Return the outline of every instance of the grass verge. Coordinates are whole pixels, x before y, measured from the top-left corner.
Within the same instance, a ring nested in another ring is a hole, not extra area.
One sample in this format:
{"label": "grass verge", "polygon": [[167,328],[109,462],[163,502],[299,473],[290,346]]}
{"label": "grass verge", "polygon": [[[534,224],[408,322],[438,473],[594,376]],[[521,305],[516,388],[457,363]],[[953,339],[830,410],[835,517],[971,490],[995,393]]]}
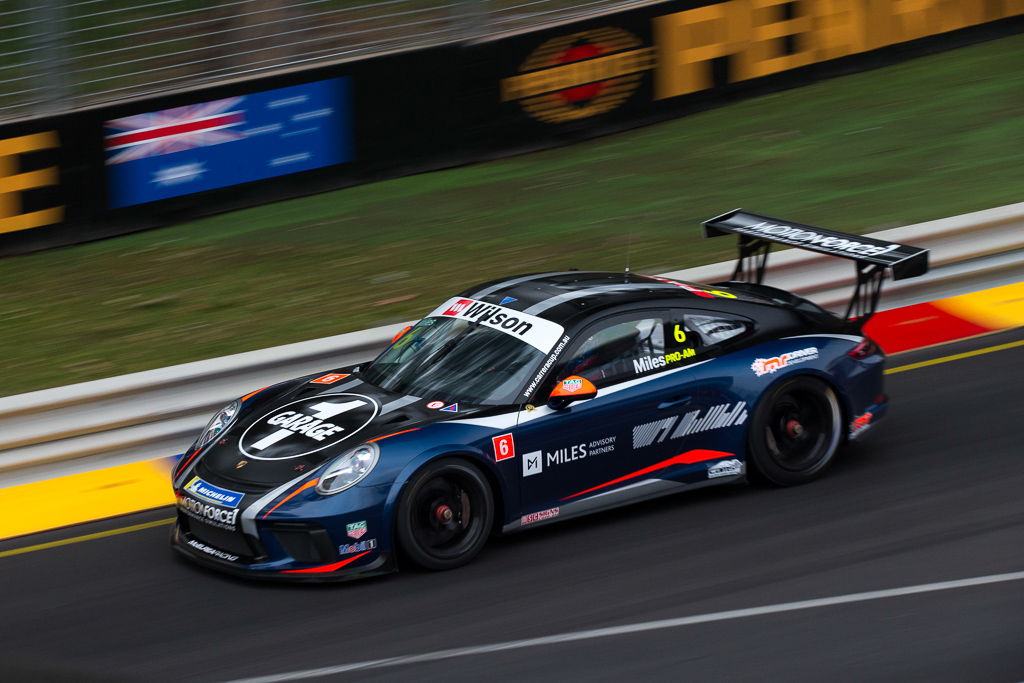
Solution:
{"label": "grass verge", "polygon": [[77,247],[5,259],[0,274],[0,337],[6,361],[0,391],[4,395],[335,334],[422,315],[438,301],[475,282],[514,273],[568,268],[622,269],[630,243],[632,269],[652,273],[731,257],[732,242],[700,240],[699,221],[737,206],[841,230],[866,232],[1020,201],[1024,183],[1022,106],[1024,102],[1024,36],[1015,36],[768,96],[580,145],[450,170],[403,178],[240,211],[181,225]]}

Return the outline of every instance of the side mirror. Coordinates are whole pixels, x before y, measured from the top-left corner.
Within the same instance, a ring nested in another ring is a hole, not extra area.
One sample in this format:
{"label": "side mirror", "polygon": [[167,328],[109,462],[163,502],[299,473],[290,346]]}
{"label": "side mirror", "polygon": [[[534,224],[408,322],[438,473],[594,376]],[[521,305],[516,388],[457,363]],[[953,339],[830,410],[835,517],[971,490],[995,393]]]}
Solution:
{"label": "side mirror", "polygon": [[591,381],[579,376],[571,376],[558,382],[548,399],[548,406],[556,410],[564,409],[573,402],[597,397],[597,389]]}

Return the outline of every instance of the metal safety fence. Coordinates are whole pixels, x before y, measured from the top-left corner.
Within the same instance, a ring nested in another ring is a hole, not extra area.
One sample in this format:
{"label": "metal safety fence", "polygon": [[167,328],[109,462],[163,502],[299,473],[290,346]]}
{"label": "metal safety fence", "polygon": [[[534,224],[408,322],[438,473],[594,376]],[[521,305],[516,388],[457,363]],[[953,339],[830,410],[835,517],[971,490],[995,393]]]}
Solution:
{"label": "metal safety fence", "polygon": [[54,113],[85,106],[338,59],[475,38],[604,11],[647,4],[652,2],[611,0],[295,0],[5,0],[0,3],[0,121]]}

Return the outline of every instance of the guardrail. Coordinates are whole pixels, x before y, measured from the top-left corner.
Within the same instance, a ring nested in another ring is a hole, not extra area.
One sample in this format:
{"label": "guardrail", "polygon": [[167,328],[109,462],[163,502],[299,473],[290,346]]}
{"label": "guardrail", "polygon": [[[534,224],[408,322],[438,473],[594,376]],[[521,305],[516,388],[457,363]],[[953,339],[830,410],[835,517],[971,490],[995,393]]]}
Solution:
{"label": "guardrail", "polygon": [[[372,358],[405,323],[89,382],[0,398],[0,488],[50,476],[180,453],[216,409],[233,398],[278,381]],[[1024,202],[955,217],[874,233],[878,237],[930,248],[932,271],[926,276],[886,287],[881,308],[892,308],[1019,279],[1024,275]],[[835,259],[792,249],[772,255],[766,281],[830,306],[843,302],[853,282],[853,269]],[[733,262],[724,262],[664,274],[699,283],[729,279]]]}

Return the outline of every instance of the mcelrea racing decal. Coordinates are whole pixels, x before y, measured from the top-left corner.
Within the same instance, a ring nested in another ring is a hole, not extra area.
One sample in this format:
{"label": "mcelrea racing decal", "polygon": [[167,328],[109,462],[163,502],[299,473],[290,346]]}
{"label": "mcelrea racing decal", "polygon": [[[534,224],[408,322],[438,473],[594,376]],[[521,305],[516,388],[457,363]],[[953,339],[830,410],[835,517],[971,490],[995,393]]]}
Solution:
{"label": "mcelrea racing decal", "polygon": [[549,352],[563,335],[563,327],[551,321],[498,305],[465,298],[454,297],[443,304],[426,317],[452,317],[472,321],[518,338],[545,353]]}
{"label": "mcelrea racing decal", "polygon": [[762,376],[766,374],[772,374],[785,367],[799,363],[818,359],[818,351],[816,347],[809,347],[770,358],[758,358],[751,364],[751,368],[757,376]]}

